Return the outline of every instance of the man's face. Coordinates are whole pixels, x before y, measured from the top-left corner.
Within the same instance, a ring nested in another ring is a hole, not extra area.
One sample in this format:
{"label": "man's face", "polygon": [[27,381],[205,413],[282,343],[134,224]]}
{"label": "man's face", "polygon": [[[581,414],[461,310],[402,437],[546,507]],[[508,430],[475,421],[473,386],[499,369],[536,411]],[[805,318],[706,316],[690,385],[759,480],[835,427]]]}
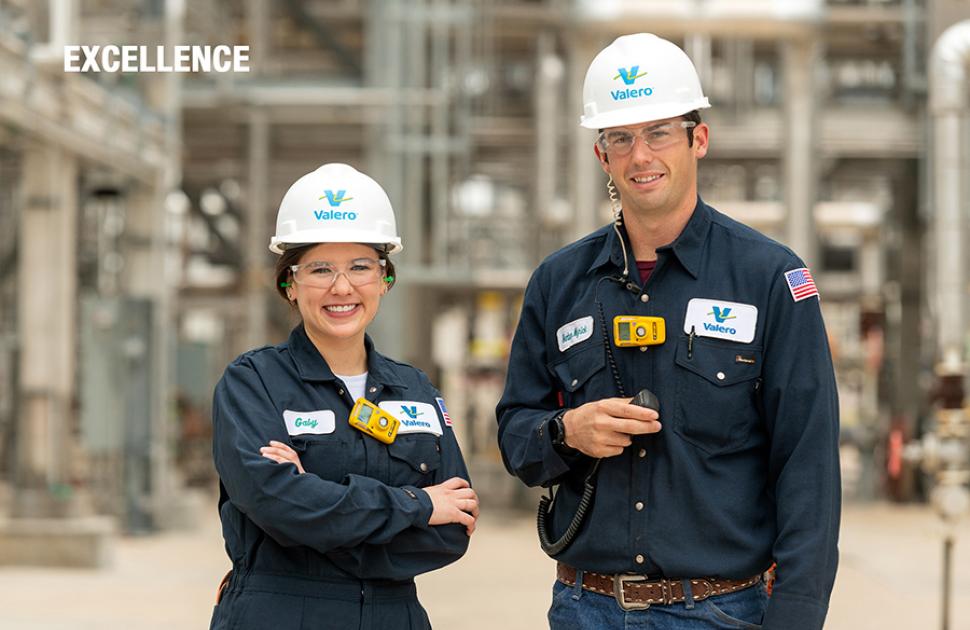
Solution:
{"label": "man's face", "polygon": [[[676,117],[647,123],[605,129],[603,133],[607,139],[625,131],[633,133],[632,149],[623,156],[620,149],[612,149],[607,141],[605,150],[598,144],[594,148],[604,171],[612,177],[619,194],[624,211],[654,216],[666,214],[688,205],[693,208],[697,194],[697,160],[705,156],[708,148],[708,126],[702,123],[693,128],[693,143],[688,147],[687,130],[680,125],[684,118]],[[667,133],[667,138],[652,144],[664,145],[659,149],[650,148],[643,137],[664,138]]]}

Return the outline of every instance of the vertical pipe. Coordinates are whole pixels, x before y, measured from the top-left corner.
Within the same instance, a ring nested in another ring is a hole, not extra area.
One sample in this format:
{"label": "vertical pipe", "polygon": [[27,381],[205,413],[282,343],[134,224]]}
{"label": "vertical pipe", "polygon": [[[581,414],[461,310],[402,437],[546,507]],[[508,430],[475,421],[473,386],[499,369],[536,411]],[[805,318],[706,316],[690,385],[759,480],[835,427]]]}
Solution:
{"label": "vertical pipe", "polygon": [[[536,214],[532,222],[535,233],[529,235],[529,242],[539,243],[543,220],[547,213],[547,208],[556,200],[557,144],[559,128],[557,81],[547,66],[555,54],[555,36],[550,30],[544,30],[539,34],[536,44],[535,66],[537,78],[534,85],[535,134],[534,138],[536,171],[533,207]],[[535,265],[539,262],[538,257],[543,254],[540,248],[533,248],[535,259],[528,262]]]}
{"label": "vertical pipe", "polygon": [[939,360],[952,360],[964,370],[968,358],[966,347],[970,341],[967,331],[967,281],[965,245],[967,204],[964,183],[967,165],[964,121],[970,108],[967,95],[968,69],[970,65],[970,20],[965,20],[946,29],[933,46],[930,59],[930,109],[933,119],[933,237],[936,243],[935,252],[934,288],[938,297],[937,314]]}
{"label": "vertical pipe", "polygon": [[943,561],[942,609],[941,614],[942,625],[941,626],[942,630],[950,630],[950,616],[952,589],[952,560],[954,540],[952,535],[947,535],[944,540]]}
{"label": "vertical pipe", "polygon": [[567,63],[568,67],[569,110],[572,122],[571,181],[571,197],[574,201],[572,231],[565,236],[571,241],[591,232],[603,221],[597,210],[605,194],[605,176],[596,164],[593,152],[593,143],[595,139],[595,132],[581,127],[578,123],[579,115],[583,111],[582,94],[582,87],[587,67],[600,47],[598,41],[593,40],[579,32],[571,33],[573,44],[569,50]]}
{"label": "vertical pipe", "polygon": [[935,248],[935,292],[937,296],[938,333],[941,358],[950,353],[956,353],[963,359],[963,348],[965,329],[966,274],[964,265],[962,217],[963,197],[960,186],[964,171],[961,166],[963,146],[959,140],[961,132],[960,114],[953,112],[936,115],[933,134],[934,150],[934,204],[933,215]]}
{"label": "vertical pipe", "polygon": [[269,122],[267,113],[259,107],[252,107],[249,113],[248,188],[247,212],[245,226],[246,232],[245,245],[243,253],[243,287],[246,310],[245,347],[250,348],[265,344],[267,340],[267,309],[265,288],[267,253],[267,215],[269,147]]}
{"label": "vertical pipe", "polygon": [[[449,66],[459,78],[468,70],[449,63],[449,35],[452,31],[445,20],[432,18],[430,25],[431,47],[430,84],[434,89],[435,99],[429,110],[430,120],[431,175],[430,180],[431,204],[431,250],[430,265],[435,267],[448,265],[448,246],[451,236],[448,192],[450,183],[448,159],[452,148],[448,121],[451,104],[447,86]],[[434,0],[432,8],[432,17],[448,7],[439,0]]]}
{"label": "vertical pipe", "polygon": [[787,243],[811,268],[816,258],[816,243],[813,212],[816,196],[815,136],[817,128],[815,94],[815,67],[818,51],[815,39],[806,38],[782,43],[785,89],[785,117],[788,136],[785,145],[784,167],[785,175],[785,199],[788,212],[786,238]]}
{"label": "vertical pipe", "polygon": [[18,333],[21,340],[20,371],[22,411],[18,419],[18,458],[15,474],[16,490],[14,516],[41,517],[55,516],[63,506],[49,490],[67,482],[66,453],[72,426],[71,420],[75,378],[76,306],[77,277],[75,264],[78,199],[77,194],[78,161],[61,149],[36,143],[25,150],[23,174],[24,205],[21,219],[18,273],[20,287],[36,286],[37,278],[44,278],[45,291],[23,291],[19,294]]}
{"label": "vertical pipe", "polygon": [[268,6],[266,0],[246,0],[246,20],[250,33],[250,73],[254,75],[265,73],[269,54],[268,17]]}
{"label": "vertical pipe", "polygon": [[[431,257],[426,237],[428,230],[425,219],[427,209],[424,194],[426,183],[426,162],[428,154],[428,139],[425,128],[426,110],[424,104],[413,104],[402,109],[403,124],[400,138],[396,144],[403,173],[403,184],[401,213],[404,217],[405,230],[409,243],[410,261],[422,264],[429,262]],[[400,14],[404,44],[402,57],[406,60],[402,70],[402,92],[418,94],[423,92],[427,80],[426,30],[425,26],[429,18],[430,7],[427,0],[412,0],[407,11]]]}
{"label": "vertical pipe", "polygon": [[[181,261],[180,257],[169,252],[170,213],[165,210],[165,197],[181,186],[182,124],[181,108],[182,74],[169,73],[164,76],[163,101],[159,104],[166,118],[165,141],[167,156],[162,171],[156,175],[155,185],[148,190],[146,202],[151,212],[151,243],[150,256],[156,268],[162,270],[163,285],[152,289],[155,312],[151,318],[152,338],[149,370],[151,418],[150,423],[150,482],[156,523],[162,515],[158,511],[175,496],[176,490],[170,446],[174,440],[174,428],[170,422],[174,399],[176,330],[177,290]],[[165,43],[168,50],[183,42],[186,9],[185,0],[166,0],[165,27]]]}

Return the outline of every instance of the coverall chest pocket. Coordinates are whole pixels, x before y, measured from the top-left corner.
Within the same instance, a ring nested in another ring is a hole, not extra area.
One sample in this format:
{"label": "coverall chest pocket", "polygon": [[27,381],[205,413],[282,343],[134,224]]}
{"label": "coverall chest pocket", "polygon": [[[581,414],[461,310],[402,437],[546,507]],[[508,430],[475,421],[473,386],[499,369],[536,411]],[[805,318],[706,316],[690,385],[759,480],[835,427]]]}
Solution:
{"label": "coverall chest pocket", "polygon": [[568,352],[565,357],[550,365],[550,370],[555,373],[561,385],[564,396],[564,400],[566,408],[574,408],[587,402],[605,397],[612,388],[604,390],[604,385],[601,381],[605,372],[606,356],[602,344],[595,343],[574,351]]}
{"label": "coverall chest pocket", "polygon": [[293,448],[297,453],[306,472],[314,474],[327,481],[341,482],[347,473],[347,457],[348,445],[340,436],[333,434],[316,435],[308,434],[291,437]]}
{"label": "coverall chest pocket", "polygon": [[432,485],[435,478],[434,472],[441,467],[441,455],[440,438],[433,434],[416,433],[400,435],[388,447],[390,474],[389,484],[393,486],[410,485],[420,487]]}
{"label": "coverall chest pocket", "polygon": [[762,362],[762,351],[760,347],[716,341],[695,337],[691,345],[685,335],[678,339],[676,354],[676,401],[674,417],[674,428],[684,439],[709,454],[727,453],[742,448],[751,436],[759,421],[756,399]]}

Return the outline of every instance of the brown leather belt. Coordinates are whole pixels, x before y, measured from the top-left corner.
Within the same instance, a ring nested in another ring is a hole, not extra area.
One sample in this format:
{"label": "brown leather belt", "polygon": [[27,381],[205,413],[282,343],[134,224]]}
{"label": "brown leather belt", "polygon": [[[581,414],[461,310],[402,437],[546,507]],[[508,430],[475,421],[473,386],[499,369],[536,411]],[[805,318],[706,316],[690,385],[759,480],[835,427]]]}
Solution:
{"label": "brown leather belt", "polygon": [[[647,576],[634,574],[602,574],[584,571],[582,589],[614,597],[623,610],[640,610],[648,608],[653,604],[667,605],[685,601],[682,580],[659,579],[650,581]],[[693,600],[698,601],[714,596],[735,592],[758,584],[762,579],[761,574],[742,580],[732,580],[713,577],[690,579]],[[557,563],[557,580],[569,586],[575,585],[576,577],[576,569],[562,563]]]}

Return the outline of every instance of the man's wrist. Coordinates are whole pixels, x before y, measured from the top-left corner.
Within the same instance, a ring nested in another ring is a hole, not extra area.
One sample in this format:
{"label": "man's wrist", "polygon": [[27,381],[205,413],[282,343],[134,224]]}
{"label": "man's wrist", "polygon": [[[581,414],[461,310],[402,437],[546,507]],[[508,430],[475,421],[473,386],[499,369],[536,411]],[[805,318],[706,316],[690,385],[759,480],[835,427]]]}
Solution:
{"label": "man's wrist", "polygon": [[568,410],[564,409],[555,414],[549,421],[548,428],[548,432],[554,450],[561,455],[568,455],[575,454],[577,451],[566,444],[566,431],[563,418]]}

